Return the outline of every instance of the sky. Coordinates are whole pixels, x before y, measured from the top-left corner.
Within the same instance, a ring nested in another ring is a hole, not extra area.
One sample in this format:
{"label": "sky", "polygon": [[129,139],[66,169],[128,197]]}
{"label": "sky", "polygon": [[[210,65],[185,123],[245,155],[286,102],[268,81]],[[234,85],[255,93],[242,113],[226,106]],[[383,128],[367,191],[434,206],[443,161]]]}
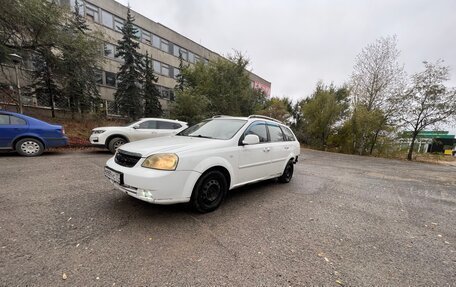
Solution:
{"label": "sky", "polygon": [[250,70],[272,83],[272,96],[286,96],[296,100],[310,96],[318,81],[328,84],[342,85],[349,80],[355,62],[355,58],[365,46],[381,37],[396,35],[398,39],[398,48],[401,52],[399,60],[409,75],[423,70],[423,61],[435,61],[442,58],[452,71],[452,78],[446,85],[456,87],[456,0],[450,0],[380,0],[376,1],[368,0],[181,0],[116,0],[125,5],[130,4],[131,8],[145,16],[170,28],[213,51],[223,55],[231,54],[235,51],[240,51],[250,59]]}

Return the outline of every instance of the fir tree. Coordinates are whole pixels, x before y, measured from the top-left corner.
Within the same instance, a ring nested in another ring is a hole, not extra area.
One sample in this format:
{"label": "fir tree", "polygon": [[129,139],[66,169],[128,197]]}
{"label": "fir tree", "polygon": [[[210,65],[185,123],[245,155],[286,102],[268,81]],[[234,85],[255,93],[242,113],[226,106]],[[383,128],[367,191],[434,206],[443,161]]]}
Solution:
{"label": "fir tree", "polygon": [[117,56],[122,57],[124,61],[123,65],[120,68],[117,76],[118,82],[118,89],[115,94],[115,101],[121,113],[122,114],[132,119],[136,119],[142,116],[143,112],[142,104],[141,85],[144,83],[142,77],[144,68],[142,61],[142,55],[138,52],[139,44],[136,40],[137,38],[135,35],[138,29],[133,26],[134,19],[131,15],[130,8],[128,8],[126,21],[121,30],[123,35],[122,39],[118,41]]}
{"label": "fir tree", "polygon": [[34,57],[34,63],[35,69],[32,75],[33,81],[31,86],[34,90],[34,92],[38,99],[38,104],[51,107],[51,115],[54,119],[55,115],[55,104],[56,100],[60,99],[62,94],[61,88],[59,87],[56,75],[55,70],[57,70],[57,59],[50,49],[46,48],[42,48],[37,51]]}
{"label": "fir tree", "polygon": [[176,77],[177,85],[176,83],[175,89],[182,92],[184,90],[185,82],[185,78],[183,74],[185,68],[187,68],[187,66],[184,66],[183,61],[183,59],[181,51],[179,51],[179,73]]}
{"label": "fir tree", "polygon": [[144,109],[144,115],[148,117],[161,117],[163,113],[161,105],[158,99],[160,95],[160,93],[157,88],[155,83],[158,81],[158,77],[154,75],[153,67],[151,61],[147,52],[146,53],[145,61],[144,78],[144,104],[145,102]]}
{"label": "fir tree", "polygon": [[73,118],[76,112],[82,113],[90,109],[91,105],[99,101],[99,94],[96,83],[95,72],[97,68],[97,58],[100,58],[98,48],[101,44],[99,40],[86,34],[91,30],[87,26],[85,18],[80,15],[78,1],[76,0],[74,10],[66,26],[66,34],[67,40],[62,48],[62,64],[63,72],[65,75],[63,83],[62,81],[64,96],[68,99]]}

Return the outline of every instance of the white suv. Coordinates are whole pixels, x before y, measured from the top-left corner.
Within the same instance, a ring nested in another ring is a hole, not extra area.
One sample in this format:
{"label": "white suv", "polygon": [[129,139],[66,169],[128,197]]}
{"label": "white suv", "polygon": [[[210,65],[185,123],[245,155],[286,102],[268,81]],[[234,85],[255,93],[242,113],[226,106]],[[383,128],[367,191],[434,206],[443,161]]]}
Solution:
{"label": "white suv", "polygon": [[89,139],[91,144],[95,146],[106,147],[113,153],[115,153],[116,149],[122,145],[128,142],[136,141],[150,138],[168,136],[173,135],[187,128],[188,126],[186,122],[181,122],[181,121],[158,118],[143,118],[138,121],[134,122],[123,127],[119,126],[107,127],[99,127],[92,130],[92,133]]}
{"label": "white suv", "polygon": [[107,161],[104,175],[120,190],[131,196],[150,203],[167,204],[190,202],[195,209],[201,212],[208,212],[216,209],[224,198],[228,190],[250,183],[278,177],[280,182],[286,183],[290,181],[293,175],[293,165],[297,162],[300,151],[300,145],[292,131],[288,127],[273,119],[256,115],[248,117],[236,117],[218,116],[204,121],[185,130],[174,136],[140,141],[126,144],[117,150],[116,155]]}

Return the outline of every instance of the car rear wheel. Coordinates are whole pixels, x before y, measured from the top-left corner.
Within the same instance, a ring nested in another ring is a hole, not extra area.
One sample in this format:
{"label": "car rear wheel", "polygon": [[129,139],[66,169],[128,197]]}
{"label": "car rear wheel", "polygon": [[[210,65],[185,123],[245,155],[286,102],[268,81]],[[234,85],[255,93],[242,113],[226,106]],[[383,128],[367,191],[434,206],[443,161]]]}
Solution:
{"label": "car rear wheel", "polygon": [[44,151],[44,145],[39,140],[32,138],[25,138],[18,141],[15,146],[15,150],[21,155],[30,157],[37,156],[41,155]]}
{"label": "car rear wheel", "polygon": [[289,183],[292,178],[294,170],[294,165],[292,160],[289,160],[286,166],[282,175],[278,178],[279,182],[284,183]]}
{"label": "car rear wheel", "polygon": [[224,175],[220,171],[214,170],[203,174],[197,182],[193,191],[191,199],[191,204],[194,209],[199,212],[203,213],[210,212],[218,208],[225,197],[228,189],[227,181]]}
{"label": "car rear wheel", "polygon": [[118,148],[124,144],[128,141],[123,138],[119,137],[115,137],[111,139],[108,144],[108,149],[109,149],[111,153],[115,153],[117,149]]}

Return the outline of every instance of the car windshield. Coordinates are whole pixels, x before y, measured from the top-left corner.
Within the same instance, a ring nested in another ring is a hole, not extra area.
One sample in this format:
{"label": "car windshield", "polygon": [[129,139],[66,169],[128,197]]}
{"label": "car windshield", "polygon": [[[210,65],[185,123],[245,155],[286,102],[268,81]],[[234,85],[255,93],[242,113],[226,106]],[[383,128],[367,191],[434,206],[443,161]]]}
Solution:
{"label": "car windshield", "polygon": [[247,121],[240,119],[213,119],[209,120],[206,120],[188,128],[177,134],[179,136],[186,136],[206,138],[226,140],[232,138],[240,129]]}

